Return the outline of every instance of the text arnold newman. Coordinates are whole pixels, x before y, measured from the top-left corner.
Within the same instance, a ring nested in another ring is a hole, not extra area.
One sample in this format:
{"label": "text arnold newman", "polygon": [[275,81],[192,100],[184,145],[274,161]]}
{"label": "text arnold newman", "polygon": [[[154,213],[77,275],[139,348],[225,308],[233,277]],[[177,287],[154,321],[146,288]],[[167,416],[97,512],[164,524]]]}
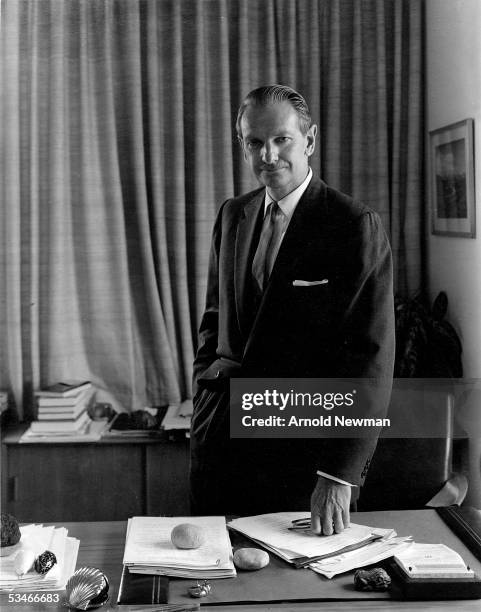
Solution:
{"label": "text arnold newman", "polygon": [[391,423],[389,418],[347,418],[343,415],[332,418],[332,415],[322,415],[317,418],[301,418],[293,415],[288,419],[273,415],[263,418],[252,417],[251,415],[244,415],[241,421],[243,426],[248,427],[330,427],[390,427]]}

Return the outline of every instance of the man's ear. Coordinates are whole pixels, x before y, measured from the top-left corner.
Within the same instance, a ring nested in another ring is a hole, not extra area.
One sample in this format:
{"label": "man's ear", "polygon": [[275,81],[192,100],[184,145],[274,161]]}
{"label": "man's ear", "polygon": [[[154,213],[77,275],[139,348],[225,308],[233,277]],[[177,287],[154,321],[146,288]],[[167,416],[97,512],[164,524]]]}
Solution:
{"label": "man's ear", "polygon": [[317,125],[313,124],[309,129],[306,135],[307,141],[306,149],[305,152],[308,157],[312,155],[314,153],[315,147],[316,138],[317,130]]}
{"label": "man's ear", "polygon": [[247,161],[247,156],[244,144],[243,138],[239,136],[237,136],[237,139],[241,148],[243,155],[244,160]]}

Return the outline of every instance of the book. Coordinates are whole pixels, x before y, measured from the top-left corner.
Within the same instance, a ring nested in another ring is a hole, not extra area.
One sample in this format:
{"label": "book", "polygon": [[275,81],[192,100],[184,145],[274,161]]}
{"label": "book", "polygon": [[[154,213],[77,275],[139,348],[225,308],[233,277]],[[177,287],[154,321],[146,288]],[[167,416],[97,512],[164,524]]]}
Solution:
{"label": "book", "polygon": [[86,409],[84,409],[80,416],[74,419],[62,420],[38,421],[33,421],[30,426],[31,432],[35,433],[58,432],[75,432],[81,429],[90,422],[90,418]]}
{"label": "book", "polygon": [[37,416],[37,421],[72,421],[77,419],[80,415],[88,409],[85,405],[79,405],[74,412],[70,411],[64,411],[41,413],[40,411]]}
{"label": "book", "polygon": [[37,403],[39,412],[46,412],[58,409],[71,410],[75,409],[78,405],[83,405],[91,400],[95,392],[94,388],[91,386],[80,391],[76,396],[66,397],[37,397]]}
{"label": "book", "polygon": [[411,579],[440,578],[474,578],[474,571],[467,567],[461,556],[456,552],[444,544],[434,544],[412,543],[409,547],[394,555],[394,559],[400,569]]}
{"label": "book", "polygon": [[76,397],[81,391],[90,387],[91,385],[90,381],[83,381],[79,382],[59,382],[40,390],[36,391],[35,394],[38,397],[63,398]]}
{"label": "book", "polygon": [[[440,576],[433,576],[429,578],[413,577],[409,576],[405,570],[401,568],[400,564],[394,558],[386,563],[386,569],[392,580],[391,591],[391,595],[394,599],[401,600],[415,600],[419,602],[425,600],[433,601],[440,600],[454,600],[477,599],[481,598],[481,581],[476,574],[467,577],[459,576],[452,576],[448,578],[444,578]],[[456,609],[455,605],[452,609]]]}
{"label": "book", "polygon": [[19,443],[49,444],[54,443],[88,443],[100,440],[108,423],[104,421],[103,422],[95,421],[89,421],[80,430],[72,432],[47,432],[33,433],[29,427],[20,438]]}
{"label": "book", "polygon": [[78,418],[84,411],[89,409],[94,397],[94,389],[87,389],[82,395],[82,399],[73,406],[58,406],[54,405],[50,406],[39,406],[38,409],[37,416],[38,420],[69,420]]}

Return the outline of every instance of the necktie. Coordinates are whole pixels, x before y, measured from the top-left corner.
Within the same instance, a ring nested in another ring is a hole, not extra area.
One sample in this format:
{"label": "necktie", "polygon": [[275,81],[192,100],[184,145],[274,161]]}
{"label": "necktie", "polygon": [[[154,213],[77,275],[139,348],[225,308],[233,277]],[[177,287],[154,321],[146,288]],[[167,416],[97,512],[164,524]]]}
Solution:
{"label": "necktie", "polygon": [[281,238],[284,226],[284,214],[276,202],[271,202],[268,207],[264,220],[259,243],[254,258],[252,266],[252,273],[262,291],[263,291],[271,273],[280,243]]}

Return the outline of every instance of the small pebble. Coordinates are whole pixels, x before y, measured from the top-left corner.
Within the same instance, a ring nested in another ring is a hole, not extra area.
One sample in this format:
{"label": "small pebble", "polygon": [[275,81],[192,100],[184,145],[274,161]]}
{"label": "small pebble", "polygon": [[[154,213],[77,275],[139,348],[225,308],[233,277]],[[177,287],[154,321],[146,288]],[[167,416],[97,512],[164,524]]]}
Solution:
{"label": "small pebble", "polygon": [[270,559],[267,552],[256,548],[241,548],[234,551],[233,560],[237,568],[245,570],[258,570],[268,565]]}
{"label": "small pebble", "polygon": [[203,529],[198,525],[186,523],[182,523],[174,527],[171,533],[171,540],[174,545],[175,546],[180,549],[196,549],[205,543],[205,534]]}

